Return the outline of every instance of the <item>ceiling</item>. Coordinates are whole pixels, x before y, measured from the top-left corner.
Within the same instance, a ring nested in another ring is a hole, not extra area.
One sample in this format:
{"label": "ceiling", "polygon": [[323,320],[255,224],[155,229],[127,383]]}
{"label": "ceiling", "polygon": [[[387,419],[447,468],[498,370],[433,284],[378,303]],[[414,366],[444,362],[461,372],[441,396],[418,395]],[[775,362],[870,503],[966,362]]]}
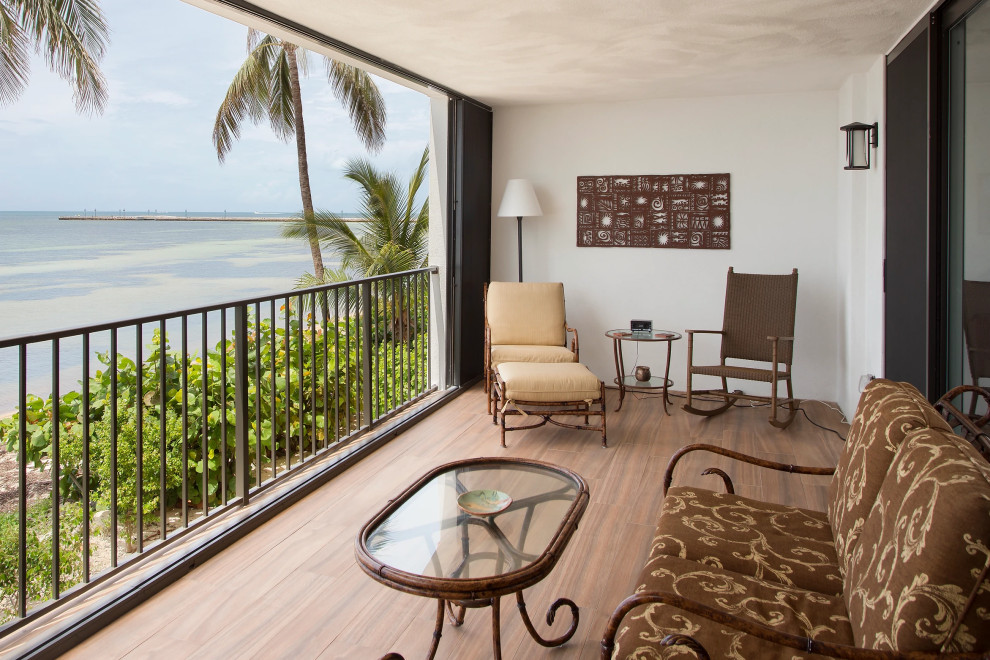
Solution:
{"label": "ceiling", "polygon": [[916,23],[933,0],[628,0],[254,0],[256,5],[493,106],[837,89],[849,74],[864,71]]}

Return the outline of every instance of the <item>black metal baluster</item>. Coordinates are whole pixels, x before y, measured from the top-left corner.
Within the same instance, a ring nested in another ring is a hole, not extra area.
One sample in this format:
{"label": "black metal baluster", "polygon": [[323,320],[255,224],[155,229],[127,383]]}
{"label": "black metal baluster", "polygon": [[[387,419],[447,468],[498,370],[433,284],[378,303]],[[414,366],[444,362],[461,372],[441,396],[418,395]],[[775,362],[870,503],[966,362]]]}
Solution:
{"label": "black metal baluster", "polygon": [[90,335],[87,331],[82,338],[82,388],[83,408],[82,431],[83,435],[82,448],[82,507],[83,515],[82,519],[83,531],[83,582],[87,584],[90,580],[90,564],[89,560],[90,548],[90,496],[89,492],[90,470],[90,416],[91,412],[90,391],[90,364],[89,359]]}
{"label": "black metal baluster", "polygon": [[226,414],[227,400],[227,344],[226,309],[220,309],[220,316],[220,428],[220,468],[219,475],[221,493],[220,500],[224,506],[228,501],[226,440],[227,436],[227,418]]}
{"label": "black metal baluster", "polygon": [[248,407],[249,367],[247,331],[248,321],[247,305],[238,305],[235,309],[235,393],[235,469],[236,473],[235,480],[236,495],[241,499],[241,503],[245,505],[249,502],[250,482],[249,456],[250,452],[248,427],[250,418]]}
{"label": "black metal baluster", "polygon": [[[262,480],[262,447],[261,432],[262,428],[261,411],[262,403],[261,370],[261,310],[260,301],[255,303],[255,323],[253,335],[254,359],[255,399],[254,397],[255,411],[256,476],[256,485],[260,487]],[[248,346],[248,353],[250,356],[250,336],[246,336],[245,340]]]}
{"label": "black metal baluster", "polygon": [[340,288],[334,288],[334,354],[335,358],[334,365],[334,394],[333,398],[334,408],[334,443],[340,442],[340,430],[339,417],[340,399],[339,395],[340,381],[340,337],[339,326]]}
{"label": "black metal baluster", "polygon": [[372,419],[379,419],[383,414],[384,407],[382,399],[382,390],[381,386],[383,362],[378,349],[385,329],[379,327],[379,314],[381,289],[379,281],[374,281],[368,284],[371,288],[371,297],[374,316],[370,325],[372,334],[369,340],[369,346],[374,348],[371,352],[372,368],[372,383],[374,408],[372,412]]}
{"label": "black metal baluster", "polygon": [[182,352],[181,363],[182,372],[181,376],[182,398],[181,402],[182,428],[182,504],[182,524],[184,528],[189,525],[188,514],[189,485],[188,474],[188,438],[189,434],[188,401],[189,392],[188,383],[188,316],[184,314],[181,318],[181,348]]}
{"label": "black metal baluster", "polygon": [[167,367],[166,360],[166,320],[161,318],[159,328],[159,378],[160,418],[159,422],[160,432],[159,448],[160,452],[159,496],[160,522],[160,540],[164,541],[167,537],[166,480],[167,463],[166,458],[166,431],[167,423],[166,401],[167,395],[166,372]]}
{"label": "black metal baluster", "polygon": [[410,356],[411,364],[415,365],[411,387],[412,397],[419,396],[420,390],[421,366],[419,360],[420,334],[420,315],[421,305],[419,297],[419,289],[420,273],[415,273],[410,280],[410,294],[412,298],[411,307],[412,319],[411,324],[411,339]]}
{"label": "black metal baluster", "polygon": [[111,444],[111,461],[110,482],[111,506],[110,510],[111,524],[110,542],[111,546],[111,567],[116,568],[118,557],[118,493],[117,489],[118,465],[118,350],[117,342],[118,338],[117,328],[112,328],[110,337],[111,381],[111,420],[110,424]]}
{"label": "black metal baluster", "polygon": [[208,433],[208,366],[209,362],[208,349],[208,323],[207,312],[202,312],[201,317],[201,382],[202,386],[201,421],[202,434],[201,439],[201,459],[202,463],[201,478],[201,497],[202,511],[204,520],[209,514],[209,486]]}
{"label": "black metal baluster", "polygon": [[329,336],[327,299],[328,291],[324,290],[321,297],[322,326],[323,328],[322,336],[323,354],[323,381],[322,385],[323,399],[323,450],[327,449],[329,437],[328,406],[329,387],[328,368],[328,344]]}
{"label": "black metal baluster", "polygon": [[291,361],[290,338],[291,327],[290,320],[291,315],[290,298],[286,295],[284,309],[284,344],[285,366],[285,441],[286,469],[288,472],[291,468],[291,409],[292,405],[291,386]]}
{"label": "black metal baluster", "polygon": [[26,396],[27,345],[23,343],[18,345],[19,353],[18,394],[18,475],[19,482],[18,513],[18,593],[17,597],[18,605],[18,613],[21,618],[27,615],[27,555],[26,551],[27,519],[27,404]]}
{"label": "black metal baluster", "polygon": [[299,382],[298,395],[299,417],[299,457],[300,465],[304,462],[305,458],[305,391],[304,332],[304,308],[302,295],[296,297],[298,308],[297,330],[298,370]]}
{"label": "black metal baluster", "polygon": [[347,422],[345,436],[349,436],[351,432],[351,370],[350,366],[351,344],[351,337],[350,328],[351,322],[350,291],[351,285],[346,285],[345,290],[345,345],[346,349],[345,362],[345,381],[346,385],[345,396],[346,408],[345,406],[346,424]]}
{"label": "black metal baluster", "polygon": [[358,399],[363,403],[364,415],[361,421],[365,424],[359,424],[359,428],[366,426],[370,428],[373,424],[372,413],[372,391],[371,386],[372,371],[370,339],[372,319],[374,314],[371,308],[371,291],[370,282],[366,282],[359,285],[362,298],[360,317],[361,320],[358,345],[361,352],[360,363],[362,371],[360,382],[362,387],[363,397]]}
{"label": "black metal baluster", "polygon": [[273,298],[270,303],[271,307],[270,312],[270,363],[271,395],[270,416],[271,438],[271,472],[273,481],[277,476],[276,430],[277,424],[277,391],[276,368],[276,330],[277,326],[276,313],[276,302]]}
{"label": "black metal baluster", "polygon": [[317,451],[317,413],[316,400],[317,376],[316,333],[315,335],[316,302],[315,293],[310,293],[310,312],[309,316],[310,324],[310,356],[311,362],[310,366],[311,382],[311,403],[310,407],[312,419],[311,428],[311,455],[315,458]]}
{"label": "black metal baluster", "polygon": [[51,359],[52,373],[52,391],[51,395],[52,403],[51,436],[51,511],[52,535],[51,543],[52,553],[51,559],[52,565],[52,599],[58,599],[60,595],[60,496],[59,488],[60,470],[60,440],[61,422],[60,418],[59,357],[59,339],[52,339],[52,355]]}
{"label": "black metal baluster", "polygon": [[143,519],[143,345],[143,325],[139,322],[136,326],[136,398],[135,402],[136,414],[136,504],[137,551],[140,555],[143,550],[143,538],[144,534]]}
{"label": "black metal baluster", "polygon": [[392,317],[392,330],[390,343],[387,347],[390,353],[392,367],[390,376],[392,397],[390,409],[394,410],[399,406],[401,390],[399,380],[401,372],[401,365],[397,361],[397,348],[398,340],[397,335],[401,336],[401,316],[398,308],[399,296],[396,291],[397,278],[389,278],[390,298],[390,305]]}
{"label": "black metal baluster", "polygon": [[[432,302],[434,298],[433,279],[432,274],[426,274],[424,285],[426,294],[427,326],[430,333],[432,333]],[[428,334],[426,343],[424,347],[426,355],[427,373],[427,381],[426,386],[430,388],[433,384],[432,373],[432,353],[433,347],[432,336]]]}

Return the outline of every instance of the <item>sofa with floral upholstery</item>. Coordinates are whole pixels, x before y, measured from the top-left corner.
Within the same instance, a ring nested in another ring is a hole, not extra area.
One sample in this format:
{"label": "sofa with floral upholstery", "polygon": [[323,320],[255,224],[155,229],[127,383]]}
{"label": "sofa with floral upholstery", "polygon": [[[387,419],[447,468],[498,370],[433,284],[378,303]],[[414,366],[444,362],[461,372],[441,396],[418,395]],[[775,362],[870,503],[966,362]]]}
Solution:
{"label": "sofa with floral upholstery", "polygon": [[[956,435],[935,408],[911,385],[875,379],[862,394],[837,466],[824,469],[789,466],[706,445],[688,445],[671,459],[665,482],[665,498],[651,550],[635,593],[620,604],[609,621],[602,644],[602,658],[806,658],[826,656],[851,658],[920,657],[948,654],[954,657],[990,658],[990,466],[969,442]],[[733,495],[731,480],[718,468],[705,472],[722,475],[728,492],[669,486],[679,457],[695,451],[711,452],[756,465],[801,474],[831,475],[827,512],[820,512]]]}

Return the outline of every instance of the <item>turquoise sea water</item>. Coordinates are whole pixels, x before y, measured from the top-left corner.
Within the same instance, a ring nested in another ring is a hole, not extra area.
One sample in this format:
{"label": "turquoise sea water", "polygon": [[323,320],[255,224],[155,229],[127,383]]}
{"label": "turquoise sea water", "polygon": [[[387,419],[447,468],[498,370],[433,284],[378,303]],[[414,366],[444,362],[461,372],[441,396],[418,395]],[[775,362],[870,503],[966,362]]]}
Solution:
{"label": "turquoise sea water", "polygon": [[[251,222],[58,220],[58,215],[72,215],[79,212],[0,212],[0,339],[155,314],[291,290],[298,275],[313,269],[308,246],[300,241],[281,238],[281,222]],[[13,409],[16,401],[17,355],[12,348],[0,350],[0,415]],[[44,355],[33,355],[51,348],[43,345],[29,355],[29,391],[45,396],[50,388],[50,366],[45,367]],[[68,342],[62,347],[63,387],[74,387],[81,374],[70,375],[79,362],[80,351]],[[223,216],[223,212],[189,213],[189,217]],[[336,266],[331,255],[323,255],[328,267]],[[252,212],[226,213],[232,216],[253,216]],[[101,338],[94,338],[94,349],[100,350]],[[184,210],[167,215],[184,215]]]}

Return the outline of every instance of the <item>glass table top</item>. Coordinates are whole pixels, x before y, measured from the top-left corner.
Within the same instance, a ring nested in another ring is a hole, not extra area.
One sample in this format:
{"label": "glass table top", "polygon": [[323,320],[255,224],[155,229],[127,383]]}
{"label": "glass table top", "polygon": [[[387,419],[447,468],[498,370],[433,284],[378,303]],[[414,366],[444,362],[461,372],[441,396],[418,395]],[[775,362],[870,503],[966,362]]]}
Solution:
{"label": "glass table top", "polygon": [[672,341],[680,339],[682,335],[676,332],[668,330],[661,330],[655,329],[649,333],[634,333],[631,329],[626,328],[622,329],[612,329],[605,332],[606,336],[615,339],[634,341]]}
{"label": "glass table top", "polygon": [[[367,551],[375,561],[398,570],[430,578],[451,579],[472,579],[500,576],[521,569],[538,560],[553,543],[561,529],[584,509],[574,503],[583,492],[586,499],[587,487],[577,475],[548,464],[502,461],[498,459],[480,459],[451,465],[421,482],[418,488],[409,490],[380,514],[378,522],[369,526],[361,539]],[[513,500],[506,509],[489,516],[469,515],[457,506],[458,495],[477,489],[496,489],[509,495]]]}

